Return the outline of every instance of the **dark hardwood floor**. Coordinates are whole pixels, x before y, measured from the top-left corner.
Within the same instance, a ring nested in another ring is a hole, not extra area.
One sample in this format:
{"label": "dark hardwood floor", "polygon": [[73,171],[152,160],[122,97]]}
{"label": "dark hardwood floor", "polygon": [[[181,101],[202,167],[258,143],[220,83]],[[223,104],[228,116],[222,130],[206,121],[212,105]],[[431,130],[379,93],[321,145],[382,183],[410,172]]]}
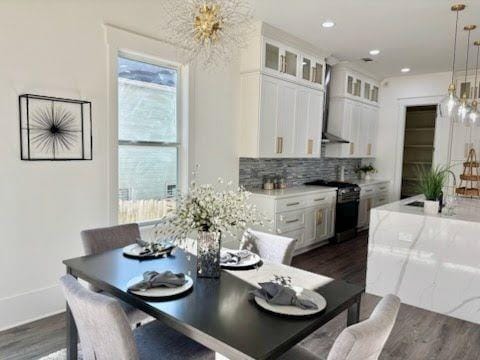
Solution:
{"label": "dark hardwood floor", "polygon": [[[402,305],[394,328],[380,359],[385,360],[461,360],[480,360],[480,326],[410,306]],[[295,257],[292,265],[313,272],[355,283],[365,284],[366,272],[367,234],[363,233],[353,240],[339,244],[325,246]],[[36,359],[63,348],[65,343],[65,329],[64,316],[60,314],[0,333],[0,360],[27,359]],[[335,339],[346,325],[346,314],[341,314],[302,342],[324,360]],[[366,294],[362,300],[361,319],[367,318],[380,298]]]}

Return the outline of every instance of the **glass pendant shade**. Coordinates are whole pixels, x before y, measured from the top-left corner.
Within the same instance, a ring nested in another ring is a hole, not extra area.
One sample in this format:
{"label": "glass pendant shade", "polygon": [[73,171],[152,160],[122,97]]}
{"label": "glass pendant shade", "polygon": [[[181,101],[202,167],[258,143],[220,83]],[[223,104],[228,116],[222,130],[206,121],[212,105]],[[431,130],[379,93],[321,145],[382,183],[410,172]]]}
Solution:
{"label": "glass pendant shade", "polygon": [[439,104],[439,113],[440,117],[450,119],[454,118],[455,113],[456,114],[461,103],[460,99],[455,95],[455,91],[449,91],[448,95],[443,98]]}
{"label": "glass pendant shade", "polygon": [[470,112],[468,115],[468,122],[475,126],[480,126],[480,113],[478,109],[478,106],[477,101],[473,101],[475,102],[472,102],[472,107]]}
{"label": "glass pendant shade", "polygon": [[454,121],[458,123],[464,124],[468,124],[469,117],[468,119],[468,117],[472,110],[472,108],[468,103],[466,99],[467,98],[463,98],[460,105],[457,110],[454,117]]}

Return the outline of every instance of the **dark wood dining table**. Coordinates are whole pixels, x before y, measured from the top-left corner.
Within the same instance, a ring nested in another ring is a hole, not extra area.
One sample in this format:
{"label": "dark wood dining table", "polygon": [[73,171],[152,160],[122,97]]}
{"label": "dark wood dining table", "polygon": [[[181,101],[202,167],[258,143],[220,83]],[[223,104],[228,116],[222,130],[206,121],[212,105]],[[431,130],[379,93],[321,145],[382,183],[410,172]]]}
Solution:
{"label": "dark wood dining table", "polygon": [[[320,287],[314,289],[326,299],[327,305],[323,311],[315,315],[304,317],[287,317],[274,314],[262,309],[249,298],[249,292],[256,287],[237,276],[231,271],[222,271],[219,279],[196,278],[196,257],[177,248],[172,256],[151,260],[138,260],[125,257],[121,248],[96,255],[85,256],[63,261],[70,275],[84,280],[139,309],[194,340],[229,359],[273,359],[284,353],[327,322],[344,311],[348,311],[347,326],[358,322],[361,296],[365,289],[361,286],[323,277],[324,281]],[[126,286],[128,281],[148,270],[182,272],[190,274],[194,282],[193,289],[182,296],[161,301],[152,301],[129,293]],[[67,360],[77,359],[77,350],[78,336],[74,320],[67,304]],[[318,275],[282,265],[278,265],[284,273],[289,269],[293,272],[299,272],[313,279]]]}

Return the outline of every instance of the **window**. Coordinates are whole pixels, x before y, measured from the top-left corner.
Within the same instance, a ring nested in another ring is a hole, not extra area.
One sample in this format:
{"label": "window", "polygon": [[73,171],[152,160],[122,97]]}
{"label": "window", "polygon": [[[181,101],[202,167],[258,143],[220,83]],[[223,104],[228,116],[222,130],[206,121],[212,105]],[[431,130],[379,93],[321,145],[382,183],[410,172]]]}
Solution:
{"label": "window", "polygon": [[178,94],[177,90],[178,78],[178,69],[140,61],[125,57],[119,55],[118,60],[118,162],[118,173],[119,223],[136,222],[157,219],[163,217],[166,211],[172,206],[168,198],[174,195],[178,187],[179,151],[180,147],[177,114]]}

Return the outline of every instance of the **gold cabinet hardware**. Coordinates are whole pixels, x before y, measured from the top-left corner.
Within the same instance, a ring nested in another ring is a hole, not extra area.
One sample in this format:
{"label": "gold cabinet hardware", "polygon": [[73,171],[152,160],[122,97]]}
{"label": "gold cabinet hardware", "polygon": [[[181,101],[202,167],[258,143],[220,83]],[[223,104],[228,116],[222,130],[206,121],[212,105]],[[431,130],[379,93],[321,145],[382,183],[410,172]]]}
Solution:
{"label": "gold cabinet hardware", "polygon": [[367,155],[372,155],[372,144],[368,144],[367,147]]}
{"label": "gold cabinet hardware", "polygon": [[276,152],[277,154],[281,154],[283,151],[283,137],[277,137],[276,148]]}
{"label": "gold cabinet hardware", "polygon": [[352,143],[354,142],[350,143],[350,155],[353,155],[354,153],[354,143]]}
{"label": "gold cabinet hardware", "polygon": [[314,141],[313,139],[309,139],[308,141],[307,150],[307,154],[309,155],[313,154],[313,149]]}
{"label": "gold cabinet hardware", "polygon": [[316,213],[316,224],[319,225],[323,224],[324,216],[324,211],[323,209],[321,210],[317,210]]}
{"label": "gold cabinet hardware", "polygon": [[314,199],[315,202],[320,201],[322,201],[326,199],[326,197],[322,197],[324,198],[320,198]]}
{"label": "gold cabinet hardware", "polygon": [[300,202],[294,202],[292,203],[287,203],[286,205],[287,207],[292,206],[300,205]]}
{"label": "gold cabinet hardware", "polygon": [[301,221],[298,219],[291,219],[293,220],[288,220],[284,223],[288,224],[295,223]]}

